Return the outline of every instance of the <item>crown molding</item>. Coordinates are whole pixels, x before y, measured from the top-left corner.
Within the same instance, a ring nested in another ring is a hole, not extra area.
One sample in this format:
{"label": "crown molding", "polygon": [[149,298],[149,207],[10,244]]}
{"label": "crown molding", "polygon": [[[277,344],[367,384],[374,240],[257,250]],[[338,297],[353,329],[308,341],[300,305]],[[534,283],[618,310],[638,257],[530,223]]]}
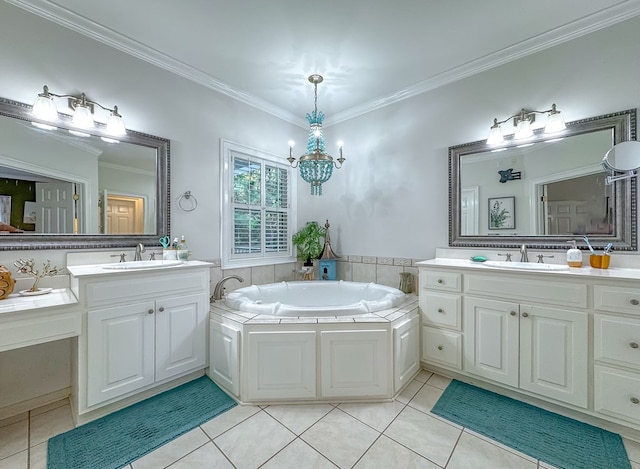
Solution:
{"label": "crown molding", "polygon": [[353,107],[345,111],[334,114],[325,123],[325,127],[345,121],[392,104],[427,92],[485,71],[577,38],[640,15],[640,0],[629,0],[613,7],[598,12],[498,51],[484,56],[448,70],[390,95],[373,100]]}
{"label": "crown molding", "polygon": [[303,128],[307,128],[306,120],[284,109],[257,97],[236,89],[208,74],[198,69],[103,26],[84,17],[76,14],[47,0],[5,0],[6,2],[79,33],[142,60],[255,108],[285,121]]}
{"label": "crown molding", "polygon": [[[640,15],[640,0],[629,0],[585,17],[496,52],[484,56],[448,70],[390,95],[372,100],[335,114],[324,122],[324,126],[328,127],[432,90],[585,35]],[[305,120],[282,108],[245,92],[238,90],[208,74],[167,55],[57,5],[48,0],[3,0],[11,4],[147,62],[290,123],[306,129],[307,124]]]}

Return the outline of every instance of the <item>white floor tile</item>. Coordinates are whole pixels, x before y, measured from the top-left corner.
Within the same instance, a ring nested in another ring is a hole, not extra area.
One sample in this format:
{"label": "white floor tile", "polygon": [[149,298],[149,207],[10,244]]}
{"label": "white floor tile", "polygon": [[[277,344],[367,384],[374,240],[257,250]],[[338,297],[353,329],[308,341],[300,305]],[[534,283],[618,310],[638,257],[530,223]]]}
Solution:
{"label": "white floor tile", "polygon": [[327,404],[319,404],[315,405],[279,405],[269,406],[264,410],[297,435],[301,434],[329,412],[335,408],[331,405]]}
{"label": "white floor tile", "polygon": [[414,469],[439,469],[440,467],[394,441],[387,437],[382,435],[357,463],[353,469],[387,469],[391,468]]}
{"label": "white floor tile", "polygon": [[38,445],[31,447],[29,451],[29,469],[47,469],[47,441]]}
{"label": "white floor tile", "polygon": [[10,425],[23,420],[28,420],[29,416],[29,412],[24,412],[11,417],[10,417],[0,420],[0,428]]}
{"label": "white floor tile", "polygon": [[250,417],[221,435],[214,439],[214,443],[218,446],[237,468],[241,469],[258,467],[295,439],[295,435],[289,430],[264,411],[260,412]]}
{"label": "white floor tile", "polygon": [[207,434],[212,439],[216,437],[260,411],[260,407],[254,406],[237,405],[229,410],[204,423],[201,427]]}
{"label": "white floor tile", "polygon": [[421,370],[416,376],[414,379],[418,381],[423,383],[428,381],[427,380],[434,374],[432,372],[425,370]]}
{"label": "white floor tile", "polygon": [[1,427],[0,428],[0,460],[8,457],[20,452],[28,449],[28,420],[20,420],[20,421]]}
{"label": "white floor tile", "polygon": [[640,469],[640,463],[637,463],[632,461],[631,464],[632,469]]}
{"label": "white floor tile", "polygon": [[433,374],[427,381],[427,384],[443,390],[449,385],[452,380],[451,379],[437,374]]}
{"label": "white floor tile", "polygon": [[430,412],[433,407],[441,396],[442,396],[443,390],[427,383],[422,387],[409,403],[410,406],[416,409],[426,413]]}
{"label": "white floor tile", "polygon": [[489,467],[492,469],[536,469],[538,464],[522,458],[511,452],[506,450],[468,433],[463,432],[456,446],[455,451],[447,465],[447,469],[485,469]]}
{"label": "white floor tile", "polygon": [[233,465],[229,462],[222,452],[211,442],[209,442],[187,455],[170,466],[168,467],[171,469],[209,469],[213,468],[220,469],[233,469]]}
{"label": "white floor tile", "polygon": [[68,404],[31,417],[31,436],[30,445],[34,446],[47,441],[50,438],[66,431],[73,429],[74,425],[71,413],[70,405]]}
{"label": "white floor tile", "polygon": [[341,468],[351,468],[371,445],[379,435],[378,432],[338,409],[334,409],[300,436],[303,440]]}
{"label": "white floor tile", "polygon": [[293,468],[316,469],[336,469],[337,466],[331,462],[302,440],[298,438],[278,453],[259,469],[278,469]]}
{"label": "white floor tile", "polygon": [[640,464],[640,443],[624,438],[623,437],[623,441],[628,455],[630,460]]}
{"label": "white floor tile", "polygon": [[407,406],[387,429],[384,434],[399,443],[418,453],[433,462],[443,467],[449,458],[462,431],[432,416]]}
{"label": "white floor tile", "polygon": [[425,383],[417,380],[412,380],[414,381],[410,382],[396,398],[396,400],[405,404],[409,402],[421,388]]}
{"label": "white floor tile", "polygon": [[28,465],[28,455],[26,450],[19,453],[13,455],[8,458],[0,459],[0,469],[27,469]]}
{"label": "white floor tile", "polygon": [[62,399],[40,407],[34,409],[30,411],[31,417],[59,408],[69,404],[69,399]]}
{"label": "white floor tile", "polygon": [[538,463],[538,460],[535,458],[519,451],[515,449],[509,447],[491,438],[481,434],[469,429],[464,429],[464,432],[481,439],[487,442],[505,450],[511,452],[520,457],[528,460],[532,462]]}
{"label": "white floor tile", "polygon": [[132,463],[133,469],[155,469],[168,466],[206,443],[210,441],[208,437],[201,428],[197,427],[140,458]]}
{"label": "white floor tile", "polygon": [[349,403],[341,404],[337,407],[380,432],[384,430],[403,409],[405,405],[397,400],[392,402],[376,403]]}

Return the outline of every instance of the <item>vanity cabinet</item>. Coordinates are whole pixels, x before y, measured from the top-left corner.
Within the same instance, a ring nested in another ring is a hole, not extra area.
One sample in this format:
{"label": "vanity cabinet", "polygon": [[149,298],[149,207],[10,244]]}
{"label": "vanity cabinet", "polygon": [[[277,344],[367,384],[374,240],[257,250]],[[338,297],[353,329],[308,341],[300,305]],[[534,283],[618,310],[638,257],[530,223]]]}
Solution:
{"label": "vanity cabinet", "polygon": [[594,285],[594,307],[596,311],[594,317],[594,409],[602,414],[640,425],[640,288],[634,287]]}
{"label": "vanity cabinet", "polygon": [[88,414],[106,406],[110,410],[119,406],[118,402],[125,400],[129,403],[136,400],[137,396],[150,395],[175,383],[180,384],[179,379],[207,367],[207,331],[209,307],[209,264],[192,261],[182,266],[143,270],[121,271],[114,273],[95,273],[88,269],[75,268],[77,275],[72,276],[72,286],[86,310],[84,332],[79,339],[76,366],[77,393],[74,399],[77,415]]}

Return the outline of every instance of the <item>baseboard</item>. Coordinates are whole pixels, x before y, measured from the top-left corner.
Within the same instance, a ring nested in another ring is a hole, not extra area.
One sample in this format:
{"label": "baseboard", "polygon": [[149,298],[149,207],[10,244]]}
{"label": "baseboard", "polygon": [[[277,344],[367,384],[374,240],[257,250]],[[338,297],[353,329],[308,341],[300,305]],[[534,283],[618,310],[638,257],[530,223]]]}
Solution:
{"label": "baseboard", "polygon": [[68,398],[70,396],[71,388],[67,387],[62,389],[55,391],[24,401],[4,407],[0,408],[0,420],[14,416],[60,400]]}

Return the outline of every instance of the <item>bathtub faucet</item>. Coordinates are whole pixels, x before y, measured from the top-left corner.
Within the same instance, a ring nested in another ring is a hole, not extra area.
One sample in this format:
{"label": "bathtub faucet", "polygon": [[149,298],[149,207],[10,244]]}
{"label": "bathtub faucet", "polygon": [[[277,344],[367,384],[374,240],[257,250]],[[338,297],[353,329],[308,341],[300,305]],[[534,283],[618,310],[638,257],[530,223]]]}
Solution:
{"label": "bathtub faucet", "polygon": [[231,275],[223,278],[216,284],[213,295],[211,298],[211,302],[222,299],[224,290],[224,283],[230,279],[235,279],[241,282],[244,282],[244,279],[242,277],[235,275]]}

